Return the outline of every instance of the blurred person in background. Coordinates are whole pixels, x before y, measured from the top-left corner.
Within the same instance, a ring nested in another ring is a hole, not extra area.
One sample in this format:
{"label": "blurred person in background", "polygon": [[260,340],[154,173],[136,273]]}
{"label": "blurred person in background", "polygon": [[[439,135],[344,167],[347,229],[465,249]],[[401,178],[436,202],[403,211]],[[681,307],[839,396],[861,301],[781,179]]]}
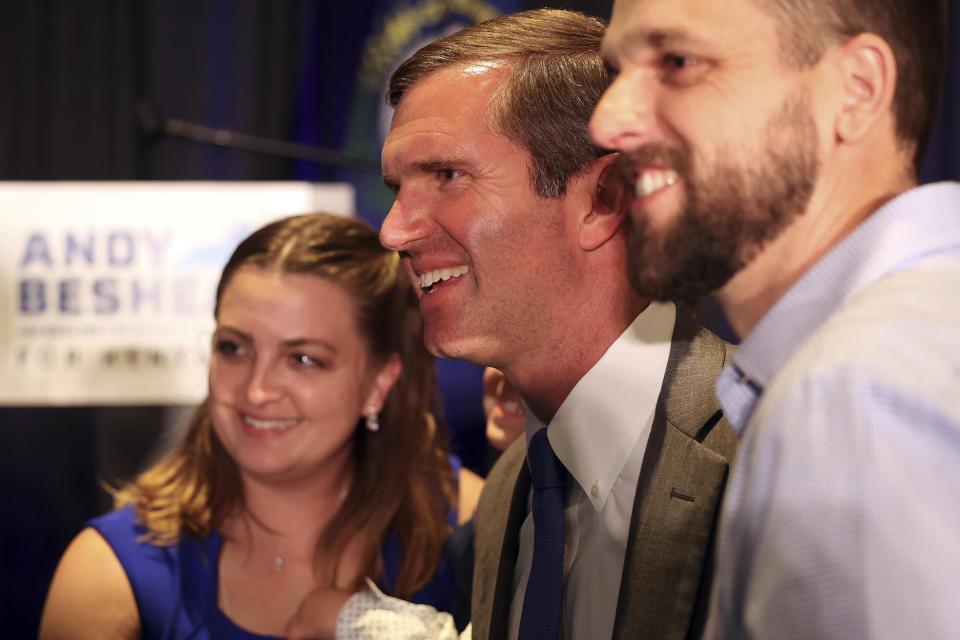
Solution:
{"label": "blurred person in background", "polygon": [[320,593],[334,606],[328,619],[318,619],[325,611],[311,610],[313,623],[332,635],[338,606],[371,579],[386,593],[445,610],[453,604],[456,580],[444,556],[444,543],[453,525],[470,517],[479,483],[471,476],[456,514],[458,461],[447,453],[446,438],[433,413],[437,398],[433,360],[424,347],[416,297],[395,253],[381,248],[376,232],[362,222],[326,213],[287,218],[259,229],[241,243],[228,261],[217,289],[208,398],[197,411],[180,446],[115,494],[117,509],[91,521],[66,550],[51,584],[41,624],[41,638],[180,637],[252,638],[283,635],[308,595]]}
{"label": "blurred person in background", "polygon": [[522,398],[500,370],[492,367],[485,367],[483,374],[483,408],[486,419],[486,436],[489,443],[496,451],[503,451],[524,432],[525,418],[525,409]]}

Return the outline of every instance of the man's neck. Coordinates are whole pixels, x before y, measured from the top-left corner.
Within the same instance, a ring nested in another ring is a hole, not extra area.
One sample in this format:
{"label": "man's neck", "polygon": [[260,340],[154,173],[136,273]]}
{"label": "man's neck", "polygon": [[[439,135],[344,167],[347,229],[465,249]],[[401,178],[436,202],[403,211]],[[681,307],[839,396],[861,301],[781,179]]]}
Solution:
{"label": "man's neck", "polygon": [[617,304],[600,307],[587,305],[578,307],[579,314],[571,314],[571,319],[552,339],[540,341],[512,359],[511,363],[500,367],[538,419],[547,425],[574,387],[647,306],[650,302],[625,292]]}

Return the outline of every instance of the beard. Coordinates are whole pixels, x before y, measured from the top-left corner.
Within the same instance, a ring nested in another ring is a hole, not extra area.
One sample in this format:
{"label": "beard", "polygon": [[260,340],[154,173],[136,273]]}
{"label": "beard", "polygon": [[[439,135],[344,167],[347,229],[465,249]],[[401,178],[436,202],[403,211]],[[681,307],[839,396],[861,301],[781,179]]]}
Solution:
{"label": "beard", "polygon": [[[818,172],[816,129],[805,93],[788,96],[763,129],[763,148],[747,161],[753,169],[734,163],[720,163],[707,175],[697,176],[689,147],[670,148],[651,144],[623,156],[619,159],[621,175],[637,177],[636,168],[655,161],[675,170],[683,180],[685,191],[685,206],[676,219],[660,229],[654,229],[647,216],[633,216],[628,233],[628,273],[631,285],[638,294],[653,300],[669,300],[689,304],[722,287],[757,256],[764,247],[806,210],[815,185]],[[729,150],[718,154],[718,158],[737,156]],[[635,180],[630,178],[628,188],[632,191]]]}

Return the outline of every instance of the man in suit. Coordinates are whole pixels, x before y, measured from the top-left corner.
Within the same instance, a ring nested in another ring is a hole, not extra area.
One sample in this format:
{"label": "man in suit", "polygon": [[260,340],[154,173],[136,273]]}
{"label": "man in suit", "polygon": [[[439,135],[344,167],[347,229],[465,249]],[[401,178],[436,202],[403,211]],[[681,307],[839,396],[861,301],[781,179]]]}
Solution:
{"label": "man in suit", "polygon": [[[603,179],[616,157],[592,145],[585,130],[592,108],[609,81],[599,54],[603,23],[571,11],[539,10],[494,19],[429,44],[403,63],[391,78],[388,100],[396,109],[382,155],[383,177],[397,196],[380,232],[383,244],[398,251],[420,295],[427,346],[437,355],[462,358],[501,369],[523,398],[528,419],[525,434],[503,455],[489,476],[477,512],[472,621],[475,638],[558,637],[570,638],[631,637],[681,638],[698,631],[709,586],[709,557],[714,525],[736,442],[715,401],[712,383],[731,355],[727,346],[672,304],[652,303],[631,291],[626,273],[627,244],[623,193],[605,188]],[[554,542],[537,538],[537,503],[526,458],[528,443],[541,442],[546,428],[547,456],[562,463],[562,507],[562,588],[542,579],[538,553]],[[529,603],[557,589],[550,616]]]}
{"label": "man in suit", "polygon": [[737,467],[723,501],[708,637],[719,638],[956,638],[957,577],[960,573],[960,288],[960,183],[918,184],[918,169],[935,120],[947,64],[946,0],[726,0],[617,0],[602,50],[616,77],[597,107],[590,127],[597,144],[622,152],[620,169],[631,193],[631,276],[636,291],[656,299],[694,298],[712,292],[743,341],[716,386],[724,411],[742,437]]}

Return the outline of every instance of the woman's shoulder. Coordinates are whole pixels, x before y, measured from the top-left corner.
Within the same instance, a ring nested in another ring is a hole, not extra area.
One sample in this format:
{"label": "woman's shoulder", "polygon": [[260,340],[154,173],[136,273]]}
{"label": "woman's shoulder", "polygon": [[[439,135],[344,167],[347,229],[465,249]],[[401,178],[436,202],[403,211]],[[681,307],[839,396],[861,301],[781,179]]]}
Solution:
{"label": "woman's shoulder", "polygon": [[102,632],[106,637],[131,638],[140,637],[140,618],[136,600],[124,568],[108,543],[97,530],[87,527],[78,534],[67,548],[55,572],[44,608],[40,638],[73,637],[95,637]]}

